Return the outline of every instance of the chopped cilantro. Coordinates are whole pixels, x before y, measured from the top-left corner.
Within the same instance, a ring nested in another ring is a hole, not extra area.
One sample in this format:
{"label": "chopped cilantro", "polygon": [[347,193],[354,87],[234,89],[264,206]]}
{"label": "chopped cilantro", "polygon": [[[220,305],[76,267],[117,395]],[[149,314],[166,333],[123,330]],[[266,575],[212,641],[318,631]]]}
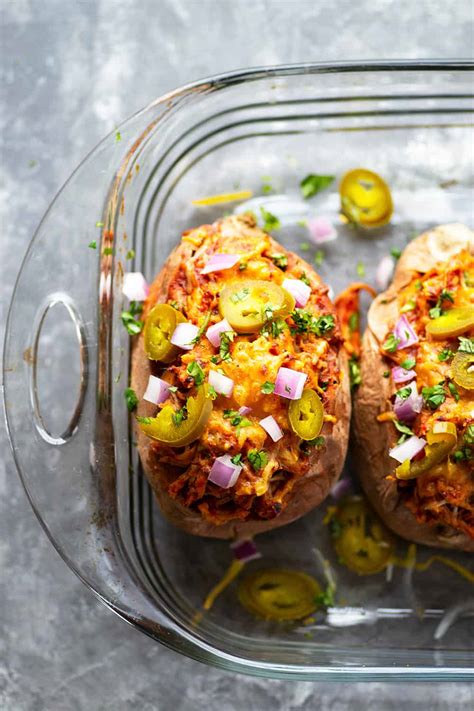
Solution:
{"label": "chopped cilantro", "polygon": [[441,351],[438,354],[438,360],[442,362],[449,360],[454,356],[454,352],[450,349],[446,347]]}
{"label": "chopped cilantro", "polygon": [[103,255],[108,256],[113,255],[114,253],[114,251],[112,247],[105,247],[103,250]]}
{"label": "chopped cilantro", "polygon": [[357,312],[352,312],[349,317],[348,324],[350,332],[353,333],[357,331],[359,327],[359,313]]}
{"label": "chopped cilantro", "polygon": [[456,462],[464,461],[468,461],[474,458],[473,450],[469,447],[465,446],[465,447],[459,449],[454,452],[450,457]]}
{"label": "chopped cilantro", "polygon": [[360,261],[359,261],[356,268],[357,274],[361,278],[365,276],[365,268],[364,264]]}
{"label": "chopped cilantro", "polygon": [[408,358],[401,363],[401,367],[407,370],[410,370],[414,368],[416,364],[416,360],[412,358]]}
{"label": "chopped cilantro", "polygon": [[209,385],[208,388],[208,395],[209,399],[214,400],[217,398],[217,393],[215,389],[212,385]]}
{"label": "chopped cilantro", "polygon": [[137,416],[136,419],[138,423],[147,425],[152,423],[152,418],[148,417],[143,417]]}
{"label": "chopped cilantro", "polygon": [[213,355],[212,357],[211,355],[210,361],[214,364],[218,364],[219,362],[219,357],[217,355]]}
{"label": "chopped cilantro", "polygon": [[306,446],[311,447],[319,447],[324,445],[325,443],[325,437],[320,435],[315,438],[311,440],[307,440],[305,443]]}
{"label": "chopped cilantro", "polygon": [[240,262],[239,266],[239,270],[242,271],[246,269],[247,269],[248,264],[245,262]]}
{"label": "chopped cilantro", "polygon": [[136,335],[140,333],[143,327],[143,322],[135,317],[140,314],[142,310],[142,306],[136,302],[132,301],[130,304],[129,311],[121,311],[121,318],[124,325],[130,335]]}
{"label": "chopped cilantro", "polygon": [[135,256],[135,250],[133,249],[129,249],[126,255],[126,259],[129,260],[133,259]]}
{"label": "chopped cilantro", "polygon": [[415,289],[419,290],[418,291],[422,289],[422,281],[418,279],[414,283]]}
{"label": "chopped cilantro", "polygon": [[387,370],[383,372],[383,377],[385,378],[389,378],[390,374],[390,371]]}
{"label": "chopped cilantro", "polygon": [[117,130],[115,134],[115,139],[117,143],[121,141],[122,137],[120,131]]}
{"label": "chopped cilantro", "polygon": [[307,227],[307,220],[305,219],[301,219],[296,222],[296,225],[300,227]]}
{"label": "chopped cilantro", "polygon": [[314,262],[316,265],[317,266],[321,266],[322,263],[324,259],[324,252],[321,250],[317,250],[314,256]]}
{"label": "chopped cilantro", "polygon": [[334,585],[328,584],[325,590],[317,594],[315,598],[315,602],[318,606],[327,607],[333,607],[335,604],[335,590]]}
{"label": "chopped cilantro", "polygon": [[342,532],[342,527],[340,523],[337,519],[333,518],[329,521],[328,525],[330,533],[333,538],[336,539],[340,537]]}
{"label": "chopped cilantro", "polygon": [[412,391],[411,387],[407,386],[396,391],[395,395],[401,399],[404,400],[408,398],[412,392]]}
{"label": "chopped cilantro", "polygon": [[267,381],[262,385],[261,390],[261,392],[265,394],[270,394],[274,392],[275,384],[271,382]]}
{"label": "chopped cilantro", "polygon": [[303,251],[308,251],[311,249],[311,245],[307,242],[304,242],[300,243],[300,249]]}
{"label": "chopped cilantro", "polygon": [[237,411],[229,409],[225,409],[223,414],[225,419],[230,419],[232,425],[236,427],[247,427],[252,424],[250,420],[241,414]]}
{"label": "chopped cilantro", "polygon": [[97,221],[95,224],[96,227],[100,228],[104,227],[104,222],[100,221]]}
{"label": "chopped cilantro", "polygon": [[88,245],[89,248],[95,250],[97,248],[97,244],[95,240],[92,240]]}
{"label": "chopped cilantro", "polygon": [[268,454],[263,450],[254,450],[249,451],[247,456],[250,463],[252,467],[256,472],[264,468],[268,462]]}
{"label": "chopped cilantro", "polygon": [[468,444],[474,444],[474,424],[472,424],[467,427],[463,437],[464,441]]}
{"label": "chopped cilantro", "polygon": [[458,402],[460,398],[460,396],[458,390],[456,386],[453,382],[448,382],[448,388],[452,396],[456,402]]}
{"label": "chopped cilantro", "polygon": [[395,259],[399,259],[401,255],[402,252],[401,251],[399,248],[393,247],[390,251],[391,256],[395,258]]}
{"label": "chopped cilantro", "polygon": [[288,258],[285,254],[275,253],[276,254],[271,254],[270,257],[276,266],[282,269],[283,271],[287,269],[288,263]]}
{"label": "chopped cilantro", "polygon": [[233,341],[235,337],[235,331],[225,331],[220,334],[220,341],[219,356],[221,360],[231,360],[230,345]]}
{"label": "chopped cilantro", "polygon": [[131,412],[135,409],[139,401],[137,396],[133,388],[129,387],[125,389],[124,394],[125,399],[128,411]]}
{"label": "chopped cilantro", "polygon": [[268,232],[280,229],[281,225],[280,221],[278,218],[268,211],[262,206],[260,209],[261,214],[264,221],[263,228],[264,232]]}
{"label": "chopped cilantro", "polygon": [[396,429],[401,433],[405,435],[411,436],[415,433],[406,425],[398,420],[393,420],[393,423]]}
{"label": "chopped cilantro", "polygon": [[238,291],[233,293],[230,297],[231,302],[234,303],[238,303],[247,299],[250,293],[250,289],[249,287],[245,287]]}
{"label": "chopped cilantro", "polygon": [[334,316],[330,314],[326,314],[316,317],[311,313],[300,308],[296,308],[292,313],[291,316],[295,324],[295,333],[301,333],[310,332],[315,334],[318,336],[322,336],[333,330],[335,326],[335,321]]}
{"label": "chopped cilantro", "polygon": [[310,174],[300,181],[300,186],[302,194],[305,199],[312,197],[332,184],[336,176],[312,174]]}
{"label": "chopped cilantro", "polygon": [[192,339],[191,344],[195,345],[199,342],[203,335],[209,323],[209,322],[211,315],[211,311],[209,310],[205,316],[203,321],[195,337]]}
{"label": "chopped cilantro", "polygon": [[357,386],[361,384],[361,374],[360,367],[357,356],[352,355],[349,361],[349,368],[350,382],[351,390],[354,390]]}
{"label": "chopped cilantro", "polygon": [[310,280],[307,277],[305,272],[303,272],[299,278],[302,282],[309,286],[311,286]]}
{"label": "chopped cilantro", "polygon": [[235,465],[241,465],[242,461],[242,455],[243,454],[239,453],[231,457],[231,462]]}
{"label": "chopped cilantro", "polygon": [[474,353],[474,338],[468,338],[460,336],[461,337],[458,337],[460,344],[458,348],[458,352]]}
{"label": "chopped cilantro", "polygon": [[261,330],[262,335],[271,335],[276,339],[287,327],[286,322],[281,318],[277,318],[272,320],[268,320],[264,325]]}
{"label": "chopped cilantro", "polygon": [[446,399],[446,394],[443,386],[443,382],[442,382],[432,387],[422,387],[422,395],[425,405],[432,410],[436,410]]}
{"label": "chopped cilantro", "polygon": [[429,310],[429,315],[432,320],[439,317],[444,313],[442,307],[444,301],[449,301],[452,303],[454,302],[453,298],[452,293],[443,288],[440,294],[437,301],[435,306]]}
{"label": "chopped cilantro", "polygon": [[385,351],[394,353],[397,349],[398,344],[401,342],[401,339],[397,337],[392,333],[391,332],[382,347]]}
{"label": "chopped cilantro", "polygon": [[205,378],[205,373],[197,361],[193,361],[188,364],[187,368],[187,372],[194,380],[196,386],[200,385],[204,382]]}
{"label": "chopped cilantro", "polygon": [[185,405],[183,407],[173,413],[172,418],[173,423],[177,426],[179,426],[183,421],[187,419],[188,415],[187,409]]}

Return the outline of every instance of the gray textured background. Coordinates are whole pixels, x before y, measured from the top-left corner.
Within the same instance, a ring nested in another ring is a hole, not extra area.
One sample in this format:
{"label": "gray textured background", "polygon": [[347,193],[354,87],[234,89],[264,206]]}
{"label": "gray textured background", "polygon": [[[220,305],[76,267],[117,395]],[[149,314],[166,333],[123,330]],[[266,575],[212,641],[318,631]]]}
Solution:
{"label": "gray textured background", "polygon": [[[209,74],[252,65],[302,61],[373,58],[470,57],[473,47],[473,6],[470,0],[336,0],[332,2],[281,0],[0,0],[2,90],[0,105],[1,168],[0,185],[0,327],[2,332],[13,282],[31,235],[52,197],[87,151],[122,119],[162,93],[178,85]],[[172,653],[119,621],[88,592],[61,561],[39,528],[20,485],[2,428],[0,432],[0,584],[0,708],[6,711],[88,709],[183,711],[198,709],[226,711],[257,709],[375,709],[472,709],[474,688],[466,684],[363,685],[295,683],[244,678],[211,669]]]}

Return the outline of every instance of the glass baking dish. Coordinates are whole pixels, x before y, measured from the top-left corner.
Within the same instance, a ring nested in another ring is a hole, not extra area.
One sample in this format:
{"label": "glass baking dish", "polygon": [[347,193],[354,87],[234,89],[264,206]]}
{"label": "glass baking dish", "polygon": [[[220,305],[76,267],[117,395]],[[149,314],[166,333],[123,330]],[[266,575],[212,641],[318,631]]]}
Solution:
{"label": "glass baking dish", "polygon": [[[219,667],[261,676],[313,680],[465,679],[472,677],[474,613],[471,585],[450,569],[436,563],[425,572],[399,569],[369,577],[358,577],[337,564],[323,519],[328,502],[298,522],[257,539],[263,558],[246,564],[250,571],[266,565],[299,569],[323,580],[326,558],[337,576],[337,604],[308,624],[285,625],[256,620],[238,603],[235,582],[206,614],[198,614],[205,596],[223,574],[231,559],[228,543],[190,537],[162,519],[137,460],[123,394],[128,378],[130,342],[119,316],[124,303],[120,286],[124,269],[143,271],[151,281],[184,229],[218,218],[228,206],[194,207],[191,199],[245,188],[260,193],[263,176],[270,176],[277,192],[297,195],[299,180],[309,172],[338,175],[361,164],[382,174],[393,188],[396,211],[390,226],[363,234],[341,226],[339,239],[329,244],[320,271],[336,292],[356,277],[356,261],[365,263],[367,281],[374,282],[376,262],[394,246],[403,247],[410,235],[444,221],[473,222],[473,64],[461,61],[299,65],[242,71],[201,81],[159,98],[101,142],[76,170],[48,210],[31,243],[18,278],[9,315],[4,358],[5,405],[12,448],[28,497],[48,536],[68,565],[118,615],[171,649]],[[277,236],[287,247],[300,251],[303,228],[283,229]],[[315,207],[326,214],[338,212],[335,187],[316,200]],[[448,557],[468,566],[467,555],[452,553]],[[432,551],[418,548],[418,559],[426,560]],[[358,463],[349,459],[347,466],[354,473]],[[399,542],[399,554],[406,552],[407,543]]]}

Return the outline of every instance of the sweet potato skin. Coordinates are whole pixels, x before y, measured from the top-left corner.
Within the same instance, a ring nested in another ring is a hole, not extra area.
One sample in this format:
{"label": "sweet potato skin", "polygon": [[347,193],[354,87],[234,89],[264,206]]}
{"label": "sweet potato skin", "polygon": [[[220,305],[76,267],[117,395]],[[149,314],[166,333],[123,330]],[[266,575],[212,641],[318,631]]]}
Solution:
{"label": "sweet potato skin", "polygon": [[408,245],[399,259],[393,281],[388,290],[377,297],[372,304],[368,316],[368,327],[363,337],[361,360],[361,374],[362,382],[355,396],[352,426],[352,444],[359,479],[368,498],[386,525],[399,535],[407,540],[426,545],[474,552],[474,540],[462,532],[420,523],[402,501],[395,482],[385,478],[393,469],[393,460],[388,456],[390,430],[385,423],[377,421],[377,415],[391,409],[389,380],[381,376],[386,367],[380,352],[380,345],[386,335],[387,323],[396,319],[398,314],[396,298],[398,291],[410,281],[413,271],[425,273],[442,260],[447,258],[468,247],[474,252],[474,233],[462,224],[449,224],[437,227],[419,236]]}
{"label": "sweet potato skin", "polygon": [[[198,513],[182,505],[168,494],[167,489],[178,473],[178,468],[162,464],[153,457],[151,443],[148,437],[136,426],[135,434],[140,458],[146,475],[162,511],[169,521],[190,534],[225,539],[253,536],[264,531],[285,525],[303,516],[322,502],[341,473],[347,449],[351,408],[350,388],[347,367],[347,357],[342,346],[339,352],[339,366],[343,378],[334,402],[334,412],[337,422],[333,425],[325,423],[322,433],[325,437],[325,446],[312,453],[309,471],[305,476],[297,479],[289,496],[288,503],[280,515],[270,520],[231,521],[218,526],[207,521]],[[154,406],[142,400],[151,371],[150,364],[144,350],[143,333],[136,340],[132,351],[131,384],[139,399],[137,414],[141,416],[154,416]],[[191,257],[192,245],[182,242],[170,255],[150,288],[154,302],[163,302],[167,300],[169,286],[181,262]],[[312,267],[303,260],[296,257],[298,265],[307,273],[312,272]],[[275,252],[286,251],[273,239],[272,246]],[[240,229],[242,223],[236,218],[232,218],[236,229]]]}

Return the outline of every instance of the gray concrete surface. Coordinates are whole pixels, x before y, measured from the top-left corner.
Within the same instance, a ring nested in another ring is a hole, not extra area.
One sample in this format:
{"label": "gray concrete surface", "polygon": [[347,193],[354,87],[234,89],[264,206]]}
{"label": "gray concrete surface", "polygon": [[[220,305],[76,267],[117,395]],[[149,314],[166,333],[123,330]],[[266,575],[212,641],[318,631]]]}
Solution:
{"label": "gray concrete surface", "polygon": [[[473,39],[473,6],[470,0],[359,0],[319,1],[275,0],[0,0],[1,52],[0,299],[2,332],[15,274],[36,225],[57,190],[86,152],[119,121],[168,89],[201,76],[245,66],[298,61],[403,57],[470,57]],[[169,651],[122,623],[90,594],[60,560],[42,532],[22,491],[2,428],[0,435],[0,573],[0,708],[9,711],[128,709],[168,711],[259,709],[366,709],[465,709],[474,707],[473,687],[467,684],[337,684],[295,683],[244,678],[208,668]]]}

